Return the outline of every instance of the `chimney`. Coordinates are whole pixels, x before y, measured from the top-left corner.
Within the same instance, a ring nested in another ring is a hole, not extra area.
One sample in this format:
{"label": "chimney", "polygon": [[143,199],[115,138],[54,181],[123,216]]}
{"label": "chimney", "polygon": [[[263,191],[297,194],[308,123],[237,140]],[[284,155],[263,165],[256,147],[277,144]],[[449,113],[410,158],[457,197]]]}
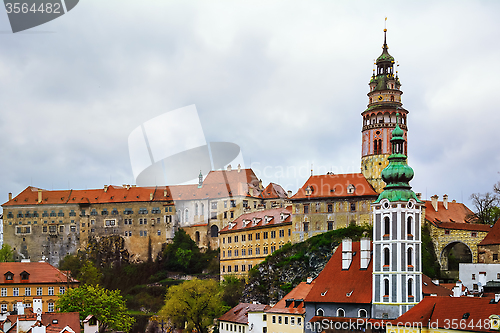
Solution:
{"label": "chimney", "polygon": [[241,170],[241,166],[239,163],[238,165],[238,172],[239,174]]}
{"label": "chimney", "polygon": [[230,163],[227,167],[227,171],[232,171],[232,168]]}
{"label": "chimney", "polygon": [[368,266],[370,261],[370,239],[365,237],[362,237],[360,241],[360,261],[360,268],[363,269],[367,269]]}
{"label": "chimney", "polygon": [[311,284],[313,280],[313,278],[311,277],[307,277],[307,282],[305,283],[310,284]]}
{"label": "chimney", "polygon": [[8,194],[9,201],[12,200],[12,194],[10,191]]}
{"label": "chimney", "polygon": [[500,294],[495,294],[495,303],[498,303],[500,300]]}
{"label": "chimney", "polygon": [[348,270],[351,264],[352,260],[352,240],[349,238],[344,238],[342,241],[342,270]]}
{"label": "chimney", "polygon": [[168,193],[166,189],[165,189],[163,194],[165,198],[166,197],[168,196]]}
{"label": "chimney", "polygon": [[42,299],[33,299],[33,313],[37,313],[37,314],[42,312]]}
{"label": "chimney", "polygon": [[456,285],[457,286],[453,287],[453,297],[460,297],[462,294],[462,282],[459,280],[457,280]]}
{"label": "chimney", "polygon": [[259,189],[262,190],[263,188],[262,181],[260,178],[259,183]]}
{"label": "chimney", "polygon": [[438,284],[440,283],[438,279],[434,279],[433,281],[432,279],[432,283],[436,285],[440,285]]}
{"label": "chimney", "polygon": [[150,201],[154,200],[153,199],[153,197],[154,193],[150,193]]}
{"label": "chimney", "polygon": [[438,195],[435,195],[431,197],[431,202],[433,207],[436,212],[438,211],[438,197],[439,199]]}
{"label": "chimney", "polygon": [[290,198],[292,195],[292,191],[290,190],[288,190],[287,193],[288,198]]}
{"label": "chimney", "polygon": [[448,209],[448,195],[446,194],[444,195],[443,196],[443,205],[445,209]]}
{"label": "chimney", "polygon": [[38,189],[38,203],[41,203],[42,201],[42,189]]}
{"label": "chimney", "polygon": [[254,195],[254,188],[253,187],[249,187],[249,195],[252,196]]}
{"label": "chimney", "polygon": [[420,200],[421,200],[422,193],[418,192],[420,193],[416,193],[417,199]]}
{"label": "chimney", "polygon": [[24,307],[22,302],[20,301],[18,301],[17,304],[17,309],[18,315],[24,315]]}
{"label": "chimney", "polygon": [[109,185],[104,185],[104,192],[106,193],[108,189]]}

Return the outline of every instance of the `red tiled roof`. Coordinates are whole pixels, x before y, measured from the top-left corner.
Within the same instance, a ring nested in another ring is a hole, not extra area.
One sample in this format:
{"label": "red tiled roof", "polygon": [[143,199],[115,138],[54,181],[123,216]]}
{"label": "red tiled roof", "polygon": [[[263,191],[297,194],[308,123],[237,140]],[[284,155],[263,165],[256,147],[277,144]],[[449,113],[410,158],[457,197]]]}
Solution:
{"label": "red tiled roof", "polygon": [[492,229],[490,225],[471,223],[464,223],[444,222],[434,222],[433,224],[437,227],[439,228],[455,230],[464,230],[477,231],[488,232]]}
{"label": "red tiled roof", "polygon": [[[248,229],[275,226],[273,225],[291,223],[291,206],[286,208],[278,208],[266,210],[257,211],[241,215],[231,223],[219,231],[222,233],[240,231],[243,229],[248,230]],[[281,218],[281,214],[285,214],[286,218],[282,221]],[[271,219],[267,222],[265,220],[266,216]]]}
{"label": "red tiled roof", "polygon": [[424,295],[447,296],[452,296],[453,292],[449,289],[441,285],[437,285],[432,282],[432,279],[424,274],[422,274],[422,280],[423,284],[422,287],[422,291]]}
{"label": "red tiled roof", "polygon": [[236,306],[217,319],[220,321],[223,321],[241,324],[248,324],[248,312],[256,312],[261,311],[263,312],[270,308],[268,305],[263,304],[241,303]]}
{"label": "red tiled roof", "polygon": [[258,189],[259,182],[252,169],[242,169],[239,173],[237,170],[229,171],[211,171],[203,182],[202,187],[198,188],[198,184],[190,185],[162,186],[151,187],[121,186],[108,185],[101,189],[75,190],[42,190],[42,201],[38,204],[38,188],[29,186],[23,191],[15,197],[1,206],[40,205],[72,204],[79,204],[137,202],[162,201],[166,202],[174,200],[186,200],[227,197],[232,196],[250,196],[249,189],[254,188],[254,197],[260,198],[260,192]]}
{"label": "red tiled roof", "polygon": [[287,198],[288,196],[286,192],[280,185],[273,183],[269,183],[269,185],[263,190],[262,194],[262,198],[265,199],[278,199]]}
{"label": "red tiled roof", "polygon": [[478,245],[495,245],[500,244],[500,218],[491,228],[488,234]]}
{"label": "red tiled roof", "polygon": [[306,302],[337,303],[357,303],[370,304],[372,300],[372,259],[366,269],[360,269],[360,242],[352,242],[352,248],[353,254],[352,262],[348,270],[342,270],[342,250],[340,245],[328,262],[323,270],[315,280],[315,283],[305,300]]}
{"label": "red tiled roof", "polygon": [[310,283],[302,282],[298,285],[289,293],[284,297],[274,306],[269,310],[265,312],[269,313],[273,313],[296,314],[304,314],[305,312],[304,300],[312,288],[315,283],[315,279]]}
{"label": "red tiled roof", "polygon": [[[60,283],[64,282],[77,283],[78,281],[68,276],[53,266],[46,262],[0,262],[0,274],[4,276],[8,272],[14,273],[13,281],[8,283],[26,283],[25,280],[21,281],[21,273],[25,271],[29,274],[29,283]],[[5,279],[1,275],[0,279]]]}
{"label": "red tiled roof", "polygon": [[[500,304],[490,304],[490,298],[480,297],[454,297],[438,296],[434,297],[430,296],[423,299],[423,300],[397,319],[392,321],[393,325],[409,323],[421,323],[424,328],[431,324],[433,328],[451,329],[452,322],[458,322],[458,326],[463,321],[466,325],[465,331],[491,331],[488,329],[484,328],[484,324],[491,314],[500,314]],[[474,324],[472,329],[467,325]],[[476,324],[481,323],[481,328]]]}
{"label": "red tiled roof", "polygon": [[[331,174],[311,176],[309,178],[306,182],[291,199],[298,199],[321,198],[331,197],[332,198],[341,197],[378,196],[378,194],[368,182],[362,173],[354,173],[352,174]],[[347,194],[348,186],[350,185],[354,185],[355,189],[352,194]],[[312,191],[311,195],[307,196],[305,191],[309,187]]]}
{"label": "red tiled roof", "polygon": [[[58,313],[54,312],[55,313],[42,313],[41,321],[43,326],[47,326],[47,332],[61,332],[64,328],[69,327],[76,333],[81,333],[80,325],[79,312],[62,312]],[[15,325],[16,324],[18,317],[20,321],[25,320],[32,321],[36,321],[36,314],[32,313],[27,315],[10,315],[6,318],[10,321]],[[9,331],[13,330],[11,328]]]}
{"label": "red tiled roof", "polygon": [[465,204],[461,203],[452,202],[448,202],[448,209],[445,208],[442,201],[438,201],[437,204],[438,209],[436,212],[432,205],[432,201],[424,201],[425,205],[425,219],[431,222],[439,222],[437,221],[445,222],[466,223],[468,217],[472,212]]}

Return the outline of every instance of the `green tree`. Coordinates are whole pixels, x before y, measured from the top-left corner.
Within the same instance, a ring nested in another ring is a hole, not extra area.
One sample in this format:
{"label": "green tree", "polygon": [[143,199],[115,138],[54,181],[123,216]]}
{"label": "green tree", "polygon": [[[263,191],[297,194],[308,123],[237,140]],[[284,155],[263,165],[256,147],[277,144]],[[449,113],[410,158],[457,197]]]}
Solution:
{"label": "green tree", "polygon": [[441,272],[441,267],[437,258],[434,245],[432,238],[430,234],[430,229],[428,225],[424,225],[422,228],[422,247],[421,245],[422,253],[422,272],[426,275],[434,279],[439,279]]}
{"label": "green tree", "polygon": [[87,284],[77,288],[71,289],[59,297],[56,303],[56,307],[62,312],[79,312],[81,320],[85,319],[88,315],[93,314],[100,322],[100,332],[104,332],[108,329],[120,331],[129,331],[135,320],[126,313],[127,309],[124,301],[118,290],[112,291],[103,288],[98,285],[95,286]]}
{"label": "green tree", "polygon": [[218,317],[230,308],[223,305],[222,296],[222,290],[217,281],[211,280],[202,280],[194,279],[175,286],[171,286],[167,292],[165,304],[158,314],[160,318],[172,324],[178,328],[184,328],[186,322],[188,331],[195,329],[200,333],[208,333],[208,327],[213,324],[213,319]]}
{"label": "green tree", "polygon": [[236,276],[228,275],[224,277],[221,285],[223,289],[223,293],[222,298],[224,302],[227,306],[231,308],[235,306],[240,303],[240,299],[242,295],[243,290],[245,286],[245,279],[238,279]]}
{"label": "green tree", "polygon": [[[490,224],[494,224],[500,217],[500,209],[498,205],[500,201],[499,197],[494,194],[488,192],[484,194],[476,193],[471,194],[472,205],[474,206],[474,212],[468,215],[469,220],[475,223]],[[495,192],[497,192],[498,188],[496,184],[494,188]]]}
{"label": "green tree", "polygon": [[4,243],[1,248],[0,251],[0,262],[10,262],[14,261],[13,258],[14,251],[12,249],[10,245]]}
{"label": "green tree", "polygon": [[78,280],[83,284],[98,285],[100,282],[102,275],[100,271],[88,260],[86,260],[81,268],[77,277]]}

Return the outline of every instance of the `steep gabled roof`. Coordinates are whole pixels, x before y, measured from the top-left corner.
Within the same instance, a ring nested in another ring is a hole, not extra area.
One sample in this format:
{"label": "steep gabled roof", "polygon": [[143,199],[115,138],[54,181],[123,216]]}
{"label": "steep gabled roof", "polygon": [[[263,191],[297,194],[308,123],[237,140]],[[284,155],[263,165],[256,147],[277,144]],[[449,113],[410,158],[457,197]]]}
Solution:
{"label": "steep gabled roof", "polygon": [[496,245],[500,244],[500,218],[491,228],[488,234],[478,245]]}
{"label": "steep gabled roof", "polygon": [[21,281],[21,274],[24,270],[29,273],[29,283],[63,283],[67,282],[72,283],[77,283],[78,281],[70,277],[47,262],[0,262],[0,277],[10,271],[14,275],[12,283],[26,283],[25,280]]}
{"label": "steep gabled roof", "polygon": [[[320,175],[310,176],[306,182],[291,199],[293,200],[302,199],[327,198],[340,198],[349,197],[370,196],[377,197],[378,195],[373,188],[368,182],[362,173],[344,174],[336,174],[331,173],[324,175]],[[348,189],[351,185],[354,186],[354,191],[349,194]],[[308,189],[311,189],[311,194],[307,196]]]}
{"label": "steep gabled roof", "polygon": [[[286,208],[278,208],[266,210],[257,211],[241,215],[241,216],[236,219],[221,230],[220,229],[220,233],[237,232],[235,231],[248,230],[254,228],[258,228],[274,226],[280,224],[291,224],[292,221],[291,216],[291,206]],[[268,218],[266,222],[266,217]]]}
{"label": "steep gabled roof", "polygon": [[269,313],[297,314],[305,314],[305,309],[304,300],[307,296],[311,290],[315,283],[315,279],[310,283],[302,282],[298,285],[289,293],[284,297],[274,306],[270,309],[265,312]]}
{"label": "steep gabled roof", "polygon": [[428,221],[433,223],[438,222],[446,222],[463,223],[467,223],[468,217],[472,212],[466,205],[462,203],[452,202],[447,202],[448,208],[445,208],[444,204],[441,200],[437,202],[437,212],[434,208],[431,201],[424,201],[425,205],[425,219]]}
{"label": "steep gabled roof", "polygon": [[248,312],[255,312],[264,311],[270,308],[268,305],[263,304],[241,303],[236,306],[217,319],[220,321],[225,321],[240,324],[248,324]]}
{"label": "steep gabled roof", "polygon": [[265,199],[286,199],[288,196],[286,192],[280,185],[273,183],[269,183],[269,185],[263,190],[262,194],[262,198]]}
{"label": "steep gabled roof", "polygon": [[372,300],[372,259],[366,269],[360,269],[360,242],[353,242],[352,247],[353,254],[351,266],[346,270],[342,270],[342,250],[340,245],[328,262],[323,270],[315,280],[315,283],[304,302],[331,303],[355,303],[370,304]]}
{"label": "steep gabled roof", "polygon": [[[398,318],[392,321],[393,325],[409,323],[421,323],[423,327],[428,327],[430,323],[433,328],[451,329],[451,322],[465,323],[465,331],[490,331],[489,326],[486,329],[484,324],[491,314],[500,314],[500,304],[496,303],[490,303],[490,298],[480,297],[454,297],[438,296],[434,297],[430,296],[423,299],[423,300]],[[469,325],[473,324],[472,329]]]}

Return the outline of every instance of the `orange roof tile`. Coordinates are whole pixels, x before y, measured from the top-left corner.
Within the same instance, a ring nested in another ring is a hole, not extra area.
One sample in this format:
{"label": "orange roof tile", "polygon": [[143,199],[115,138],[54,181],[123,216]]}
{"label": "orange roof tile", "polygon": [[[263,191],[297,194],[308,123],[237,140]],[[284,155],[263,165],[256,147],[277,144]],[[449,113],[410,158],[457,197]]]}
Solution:
{"label": "orange roof tile", "polygon": [[353,242],[352,245],[353,256],[351,266],[346,270],[342,270],[342,253],[341,246],[339,246],[328,262],[323,270],[315,280],[315,284],[304,301],[308,302],[329,303],[359,303],[370,304],[372,300],[372,259],[366,269],[360,269],[360,242]]}
{"label": "orange roof tile", "polygon": [[500,218],[491,228],[488,234],[478,245],[495,245],[500,244]]}
{"label": "orange roof tile", "polygon": [[453,292],[449,289],[441,285],[437,285],[433,283],[432,279],[424,274],[422,274],[422,291],[424,295],[447,296],[452,296]]}
{"label": "orange roof tile", "polygon": [[46,262],[0,262],[0,274],[4,275],[10,271],[13,275],[13,281],[8,283],[27,283],[21,280],[21,273],[25,271],[29,274],[29,283],[59,283],[63,282],[78,283],[78,281],[68,276],[53,266]]}
{"label": "orange roof tile", "polygon": [[[270,227],[279,224],[292,224],[291,215],[291,207],[286,208],[278,208],[266,210],[257,211],[245,214],[244,214],[239,217],[222,229],[221,228],[220,233],[227,233],[250,229],[255,228]],[[282,213],[284,218],[283,220],[281,219]],[[268,219],[266,222],[266,216]]]}
{"label": "orange roof tile", "polygon": [[[64,328],[69,327],[76,333],[81,333],[80,325],[79,312],[54,312],[52,313],[42,313],[41,321],[43,326],[47,326],[47,332],[61,332]],[[21,321],[25,320],[32,321],[36,321],[37,314],[30,313],[26,315],[10,315],[6,318],[13,323],[16,323],[18,318]]]}
{"label": "orange roof tile", "polygon": [[425,205],[425,219],[431,222],[435,222],[439,221],[444,222],[467,223],[468,217],[472,212],[465,204],[461,203],[452,202],[448,202],[448,209],[445,208],[442,201],[438,201],[437,206],[438,210],[436,211],[432,205],[432,201],[424,201]]}
{"label": "orange roof tile", "polygon": [[[377,197],[378,195],[373,188],[367,181],[363,174],[359,173],[355,173],[351,174],[331,174],[311,176],[309,178],[306,182],[291,199],[302,199],[325,198],[349,197],[370,196]],[[350,194],[348,192],[348,186],[352,184],[355,188],[354,192]],[[306,195],[306,190],[309,187],[312,191],[310,196]]]}
{"label": "orange roof tile", "polygon": [[433,224],[438,228],[454,230],[465,230],[476,231],[489,232],[492,228],[492,226],[490,225],[471,223],[464,223],[444,222],[434,222]]}
{"label": "orange roof tile", "polygon": [[248,312],[257,312],[261,311],[263,312],[270,308],[268,305],[263,304],[241,303],[227,312],[218,319],[219,321],[223,321],[241,324],[248,324]]}
{"label": "orange roof tile", "polygon": [[[393,325],[409,323],[421,323],[423,327],[429,327],[429,323],[434,328],[438,328],[451,329],[452,322],[458,322],[458,326],[462,321],[466,326],[465,331],[489,331],[489,327],[485,329],[484,324],[491,314],[500,314],[500,304],[496,303],[490,303],[490,298],[480,297],[464,297],[430,296],[423,299],[423,300],[397,319],[392,321]],[[469,325],[473,324],[472,329]],[[481,322],[481,326],[477,325]]]}
{"label": "orange roof tile", "polygon": [[297,314],[305,314],[305,309],[304,300],[312,288],[315,282],[315,279],[310,283],[302,282],[298,285],[290,292],[284,297],[274,306],[270,309],[265,312],[269,313],[274,313]]}

